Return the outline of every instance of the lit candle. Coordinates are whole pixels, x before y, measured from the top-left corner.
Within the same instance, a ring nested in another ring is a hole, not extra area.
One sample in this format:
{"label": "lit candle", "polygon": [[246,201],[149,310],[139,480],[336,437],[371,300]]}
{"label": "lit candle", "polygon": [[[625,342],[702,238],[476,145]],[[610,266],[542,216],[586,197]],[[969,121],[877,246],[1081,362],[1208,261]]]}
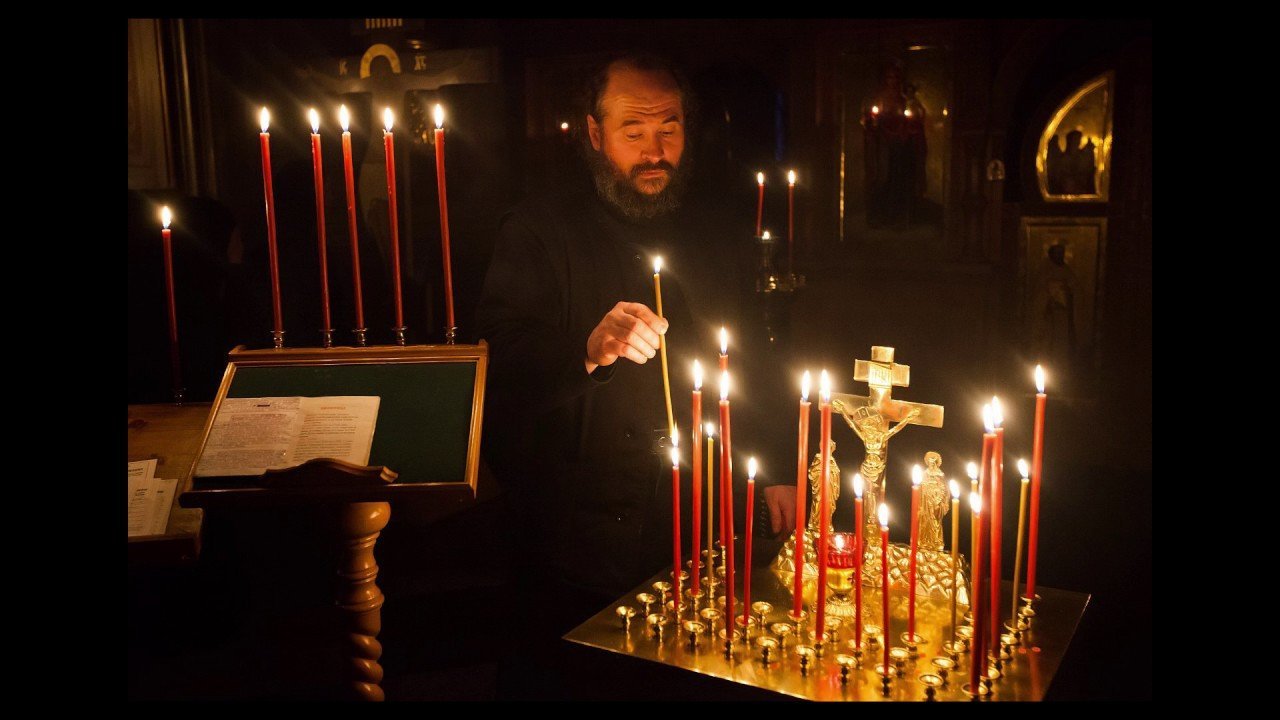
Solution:
{"label": "lit candle", "polygon": [[1011,617],[1010,628],[1011,632],[1017,632],[1018,622],[1018,580],[1021,570],[1021,564],[1023,548],[1023,535],[1026,511],[1028,487],[1030,483],[1028,465],[1024,459],[1019,459],[1017,464],[1021,477],[1021,481],[1019,505],[1019,516],[1015,556],[1015,567],[1012,582]]}
{"label": "lit candle", "polygon": [[[701,539],[701,506],[702,492],[701,487],[702,477],[701,440],[703,428],[702,419],[702,398],[701,389],[703,377],[700,364],[696,359],[693,364],[694,388],[692,392],[692,421],[691,444],[692,479],[692,515],[691,572],[692,590],[695,594],[700,591],[699,554]],[[708,524],[708,533],[712,530]]]}
{"label": "lit candle", "polygon": [[734,610],[734,542],[732,484],[730,407],[728,397],[730,382],[729,375],[726,371],[721,373],[719,409],[720,413],[721,447],[720,469],[721,493],[721,534],[722,550],[725,554],[725,588],[726,608],[725,615],[728,638],[732,637]]}
{"label": "lit candle", "polygon": [[351,135],[349,131],[350,113],[345,105],[341,105],[339,111],[339,119],[342,130],[342,143],[348,226],[352,264],[356,320],[355,343],[357,347],[364,346],[366,329],[363,313],[362,290],[357,225],[357,215],[352,157]]}
{"label": "lit candle", "polygon": [[999,399],[993,396],[992,401],[992,417],[995,435],[991,461],[991,484],[988,495],[989,503],[986,521],[990,526],[991,540],[989,560],[991,569],[990,576],[991,589],[987,599],[990,606],[989,650],[999,655],[1000,595],[1000,588],[1002,545],[1002,485],[1003,463],[1003,429],[1001,425],[1003,417]]}
{"label": "lit candle", "polygon": [[1039,505],[1042,471],[1043,449],[1043,432],[1046,401],[1045,386],[1045,372],[1041,366],[1037,365],[1035,371],[1035,380],[1037,388],[1034,423],[1031,486],[1030,521],[1026,597],[1035,599],[1038,539]]}
{"label": "lit candle", "polygon": [[162,245],[165,273],[166,303],[170,347],[171,383],[175,403],[182,401],[184,393],[181,381],[180,355],[176,321],[176,308],[171,235],[170,225],[173,217],[170,209],[167,205],[161,208],[162,236]]}
{"label": "lit candle", "polygon": [[722,373],[728,371],[728,355],[727,353],[728,339],[727,329],[722,326],[719,331],[719,343],[721,348],[719,358],[719,369]]}
{"label": "lit candle", "polygon": [[818,518],[819,534],[817,551],[819,566],[816,578],[817,584],[816,617],[815,631],[817,644],[823,644],[825,637],[825,610],[827,558],[828,548],[828,527],[830,523],[830,491],[828,485],[829,481],[831,418],[831,406],[830,402],[831,388],[828,372],[824,369],[820,375],[820,447],[821,459],[820,502]]}
{"label": "lit candle", "polygon": [[706,443],[706,497],[705,501],[706,511],[706,531],[707,559],[706,568],[708,583],[708,603],[712,595],[714,574],[714,516],[714,444],[715,425],[711,423],[705,423]]}
{"label": "lit candle", "polygon": [[269,262],[272,290],[273,330],[273,340],[276,348],[283,348],[283,330],[276,235],[275,213],[268,126],[270,121],[270,114],[267,108],[263,107],[260,112],[260,144],[262,164],[268,240]]}
{"label": "lit candle", "polygon": [[793,261],[794,239],[794,189],[796,181],[796,173],[793,169],[788,172],[788,271],[793,273],[794,269]]}
{"label": "lit candle", "polygon": [[[659,334],[659,350],[661,363],[665,404],[669,432],[674,432],[674,423],[669,381],[665,335]],[[653,279],[656,302],[656,309],[659,317],[663,317],[663,310],[660,277],[663,261],[661,255],[653,259]]]}
{"label": "lit candle", "polygon": [[436,127],[434,131],[436,171],[438,190],[439,213],[441,226],[442,260],[444,276],[447,327],[446,332],[446,343],[454,344],[456,337],[456,330],[452,284],[450,243],[445,165],[445,150],[443,124],[444,120],[444,112],[441,104],[436,104],[433,109],[433,117]]}
{"label": "lit candle", "polygon": [[758,172],[756,177],[758,185],[758,199],[757,208],[756,229],[755,234],[758,238],[761,234],[762,216],[764,193],[764,172]]}
{"label": "lit candle", "polygon": [[954,480],[949,480],[948,484],[952,499],[951,506],[952,523],[951,528],[951,560],[953,572],[952,581],[952,592],[950,624],[952,630],[951,645],[952,649],[956,649],[956,619],[958,596],[958,559],[959,501],[961,490],[960,485]]}
{"label": "lit candle", "polygon": [[398,217],[396,193],[394,150],[392,126],[394,121],[394,115],[390,107],[386,107],[383,114],[384,124],[384,142],[388,204],[388,217],[391,246],[392,273],[395,311],[395,331],[397,345],[405,345],[405,326],[403,319],[402,290],[398,236]]}
{"label": "lit candle", "polygon": [[758,467],[755,457],[749,457],[748,464],[747,500],[746,506],[745,525],[744,580],[743,609],[742,621],[745,634],[749,628],[748,621],[751,604],[752,545],[755,484],[755,477]]}
{"label": "lit candle", "polygon": [[889,559],[888,546],[889,548],[888,505],[881,503],[878,509],[878,515],[881,531],[881,556],[882,576],[881,580],[882,592],[882,634],[883,656],[883,672],[887,676],[890,666],[889,662],[890,652],[890,617],[889,608],[890,604]]}
{"label": "lit candle", "polygon": [[810,403],[808,399],[811,385],[811,373],[806,369],[801,380],[801,396],[799,408],[798,447],[796,484],[796,523],[793,547],[794,572],[793,605],[793,614],[798,617],[803,609],[803,579],[805,559],[804,547],[805,539],[804,527],[805,523],[807,476],[806,472],[807,444],[809,428]]}
{"label": "lit candle", "polygon": [[681,574],[682,570],[680,528],[680,489],[678,435],[673,431],[671,437],[672,446],[670,452],[672,464],[673,537],[673,580],[675,592],[674,597],[676,615],[679,616],[679,607],[682,601]]}
{"label": "lit candle", "polygon": [[855,501],[855,634],[854,639],[857,646],[862,645],[862,576],[864,560],[863,521],[863,505],[864,481],[860,473],[854,473],[853,486]]}
{"label": "lit candle", "polygon": [[[974,695],[978,693],[980,679],[985,671],[986,659],[984,651],[984,626],[981,602],[981,576],[985,543],[979,541],[972,565],[972,573],[970,593],[970,611],[973,631],[970,658],[971,668],[970,687]],[[984,526],[982,512],[982,496],[980,492],[970,494],[971,512],[978,530],[979,538],[983,535]]]}
{"label": "lit candle", "polygon": [[909,585],[908,628],[907,633],[915,643],[915,620],[917,569],[917,548],[919,525],[920,495],[920,485],[923,479],[923,469],[918,465],[913,465],[912,472],[911,515],[910,524],[909,567]]}
{"label": "lit candle", "polygon": [[327,279],[326,227],[325,216],[321,140],[319,133],[319,115],[313,107],[307,112],[313,131],[311,137],[317,230],[317,237],[321,283],[322,316],[323,322],[322,334],[325,347],[332,347],[332,332],[329,291]]}

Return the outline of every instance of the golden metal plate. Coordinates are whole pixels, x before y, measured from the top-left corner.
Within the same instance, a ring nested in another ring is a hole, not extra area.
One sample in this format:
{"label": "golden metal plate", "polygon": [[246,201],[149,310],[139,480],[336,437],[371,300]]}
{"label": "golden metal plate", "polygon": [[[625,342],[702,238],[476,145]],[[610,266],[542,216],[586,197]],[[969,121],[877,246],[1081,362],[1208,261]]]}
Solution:
{"label": "golden metal plate", "polygon": [[[633,603],[636,593],[649,589],[654,582],[670,575],[665,569],[563,636],[566,641],[590,648],[660,664],[794,698],[824,701],[859,700],[924,701],[926,685],[919,677],[939,673],[932,660],[942,653],[941,644],[950,639],[949,607],[917,605],[917,632],[926,637],[917,657],[905,663],[902,676],[891,680],[887,696],[875,668],[883,659],[883,647],[864,651],[860,668],[851,669],[847,683],[842,683],[838,656],[851,652],[847,643],[853,631],[851,624],[841,628],[837,646],[828,645],[821,657],[814,657],[806,675],[801,676],[795,638],[787,637],[786,648],[774,653],[767,666],[761,661],[754,627],[750,643],[737,642],[732,659],[725,659],[722,640],[703,637],[692,650],[684,629],[667,633],[662,642],[655,640],[643,623],[635,622],[624,632],[615,608]],[[1090,600],[1089,594],[1038,587],[1041,598],[1035,607],[1037,613],[1021,644],[1012,649],[1012,659],[1003,664],[1002,677],[992,683],[994,691],[985,701],[1033,701],[1043,699]],[[753,573],[752,600],[764,600],[774,605],[763,627],[785,621],[792,606],[790,591],[770,572]],[[969,680],[969,655],[964,653],[941,687],[935,687],[935,700],[969,701],[960,688]],[[895,586],[891,591],[891,627],[888,635],[898,646],[907,623],[907,589]],[[864,623],[878,625],[881,611],[879,588],[864,587]],[[1006,581],[1000,597],[1009,598],[1012,588]],[[615,682],[626,683],[628,674],[619,670]],[[708,698],[719,691],[708,688]]]}

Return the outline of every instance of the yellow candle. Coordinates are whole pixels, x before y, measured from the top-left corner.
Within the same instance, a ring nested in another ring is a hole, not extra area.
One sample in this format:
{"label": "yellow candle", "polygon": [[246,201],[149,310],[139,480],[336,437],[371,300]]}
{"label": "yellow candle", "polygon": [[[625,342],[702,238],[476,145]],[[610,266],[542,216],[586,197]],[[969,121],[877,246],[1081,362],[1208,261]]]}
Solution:
{"label": "yellow candle", "polygon": [[[674,424],[669,379],[665,335],[660,335],[659,349],[661,362],[666,412],[669,432],[674,436]],[[662,264],[661,256],[655,258],[653,262],[654,271],[653,278],[655,291],[657,315],[663,317],[662,299],[660,281],[660,275]]]}

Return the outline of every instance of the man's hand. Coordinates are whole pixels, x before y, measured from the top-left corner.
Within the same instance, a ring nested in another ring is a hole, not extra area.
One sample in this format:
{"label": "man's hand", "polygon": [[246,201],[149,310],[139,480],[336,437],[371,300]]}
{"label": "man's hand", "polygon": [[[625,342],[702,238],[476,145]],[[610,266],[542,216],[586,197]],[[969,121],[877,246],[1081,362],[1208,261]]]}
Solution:
{"label": "man's hand", "polygon": [[775,537],[789,528],[794,528],[796,520],[796,506],[795,487],[787,485],[776,485],[764,487],[764,498],[770,514],[771,528],[772,533]]}
{"label": "man's hand", "polygon": [[611,365],[620,357],[624,357],[638,364],[643,364],[657,353],[660,341],[659,337],[667,331],[668,323],[641,303],[619,302],[604,317],[591,333],[587,341],[585,368],[589,374],[598,367]]}

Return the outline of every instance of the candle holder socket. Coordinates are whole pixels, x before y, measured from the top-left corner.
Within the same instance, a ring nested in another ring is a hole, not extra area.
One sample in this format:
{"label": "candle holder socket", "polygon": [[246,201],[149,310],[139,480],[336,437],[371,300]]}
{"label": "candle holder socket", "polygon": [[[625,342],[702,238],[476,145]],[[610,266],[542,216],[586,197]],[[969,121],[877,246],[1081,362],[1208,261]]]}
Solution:
{"label": "candle holder socket", "polygon": [[635,608],[624,605],[618,607],[615,611],[621,622],[621,627],[624,632],[629,632],[631,621],[633,617],[637,614]]}
{"label": "candle holder socket", "polygon": [[856,659],[850,655],[841,653],[836,656],[836,661],[839,667],[840,677],[840,681],[842,685],[848,684],[850,672],[856,667],[857,663]]}
{"label": "candle holder socket", "polygon": [[322,341],[322,347],[327,349],[333,347],[333,329],[321,329]]}
{"label": "candle holder socket", "polygon": [[694,613],[697,613],[700,608],[701,602],[705,595],[705,593],[700,589],[696,591],[691,590],[687,591],[686,596],[688,599]]}
{"label": "candle holder socket", "polygon": [[652,584],[652,589],[659,594],[660,607],[666,608],[669,595],[672,589],[672,583],[665,581],[658,581]]}
{"label": "candle holder socket", "polygon": [[927,642],[923,636],[918,633],[903,632],[900,638],[912,658],[918,656],[918,646]]}
{"label": "candle holder socket", "polygon": [[807,676],[810,668],[817,653],[814,647],[807,645],[800,645],[796,647],[795,652],[799,661],[799,671],[802,676]]}
{"label": "candle holder socket", "polygon": [[705,631],[706,627],[704,623],[696,620],[687,620],[682,624],[688,636],[690,651],[696,651],[699,643],[699,638]]}
{"label": "candle holder socket", "polygon": [[273,343],[273,349],[284,349],[284,330],[273,330],[271,332]]}
{"label": "candle holder socket", "polygon": [[943,679],[937,675],[933,674],[921,674],[918,679],[925,687],[925,701],[934,701],[937,689],[941,688],[945,683]]}
{"label": "candle holder socket", "polygon": [[954,659],[946,657],[934,657],[931,661],[937,675],[941,679],[943,687],[946,685],[949,674],[955,668],[956,664]]}
{"label": "candle holder socket", "polygon": [[406,346],[406,336],[407,326],[392,327],[396,344],[400,346]]}
{"label": "candle holder socket", "polygon": [[759,648],[761,656],[761,661],[765,666],[769,665],[775,652],[779,649],[780,645],[777,639],[767,636],[756,637],[755,644]]}
{"label": "candle holder socket", "polygon": [[672,622],[671,618],[663,614],[654,613],[648,616],[647,622],[654,638],[660,643],[664,641],[666,632],[668,627]]}
{"label": "candle holder socket", "polygon": [[636,595],[636,600],[642,605],[643,613],[646,618],[652,614],[652,607],[658,598],[652,594],[647,592],[643,592]]}
{"label": "candle holder socket", "polygon": [[792,622],[794,628],[794,632],[797,638],[800,638],[804,625],[807,621],[809,616],[808,611],[802,608],[798,615],[793,611],[788,611],[787,616]]}
{"label": "candle holder socket", "polygon": [[785,649],[788,636],[792,634],[794,629],[792,625],[784,622],[775,622],[768,626],[770,631],[777,639],[780,649]]}
{"label": "candle holder socket", "polygon": [[942,650],[947,653],[952,660],[957,660],[959,655],[968,652],[968,645],[964,640],[957,638],[956,640],[944,642],[942,646]]}
{"label": "candle holder socket", "polygon": [[445,338],[446,344],[451,345],[456,344],[457,330],[458,330],[457,326],[453,326],[446,329],[445,334]]}
{"label": "candle holder socket", "polygon": [[990,694],[990,689],[988,683],[984,680],[980,680],[976,692],[970,683],[966,683],[962,685],[961,689],[964,694],[974,700],[979,700],[983,699]]}
{"label": "candle holder socket", "polygon": [[772,603],[764,601],[757,601],[752,603],[751,607],[751,611],[755,614],[758,628],[762,628],[766,627],[766,617],[773,609]]}
{"label": "candle holder socket", "polygon": [[357,328],[353,330],[355,348],[356,347],[367,347],[367,328]]}
{"label": "candle holder socket", "polygon": [[707,607],[699,611],[699,615],[707,626],[709,632],[715,631],[717,627],[721,623],[723,612],[715,608]]}

